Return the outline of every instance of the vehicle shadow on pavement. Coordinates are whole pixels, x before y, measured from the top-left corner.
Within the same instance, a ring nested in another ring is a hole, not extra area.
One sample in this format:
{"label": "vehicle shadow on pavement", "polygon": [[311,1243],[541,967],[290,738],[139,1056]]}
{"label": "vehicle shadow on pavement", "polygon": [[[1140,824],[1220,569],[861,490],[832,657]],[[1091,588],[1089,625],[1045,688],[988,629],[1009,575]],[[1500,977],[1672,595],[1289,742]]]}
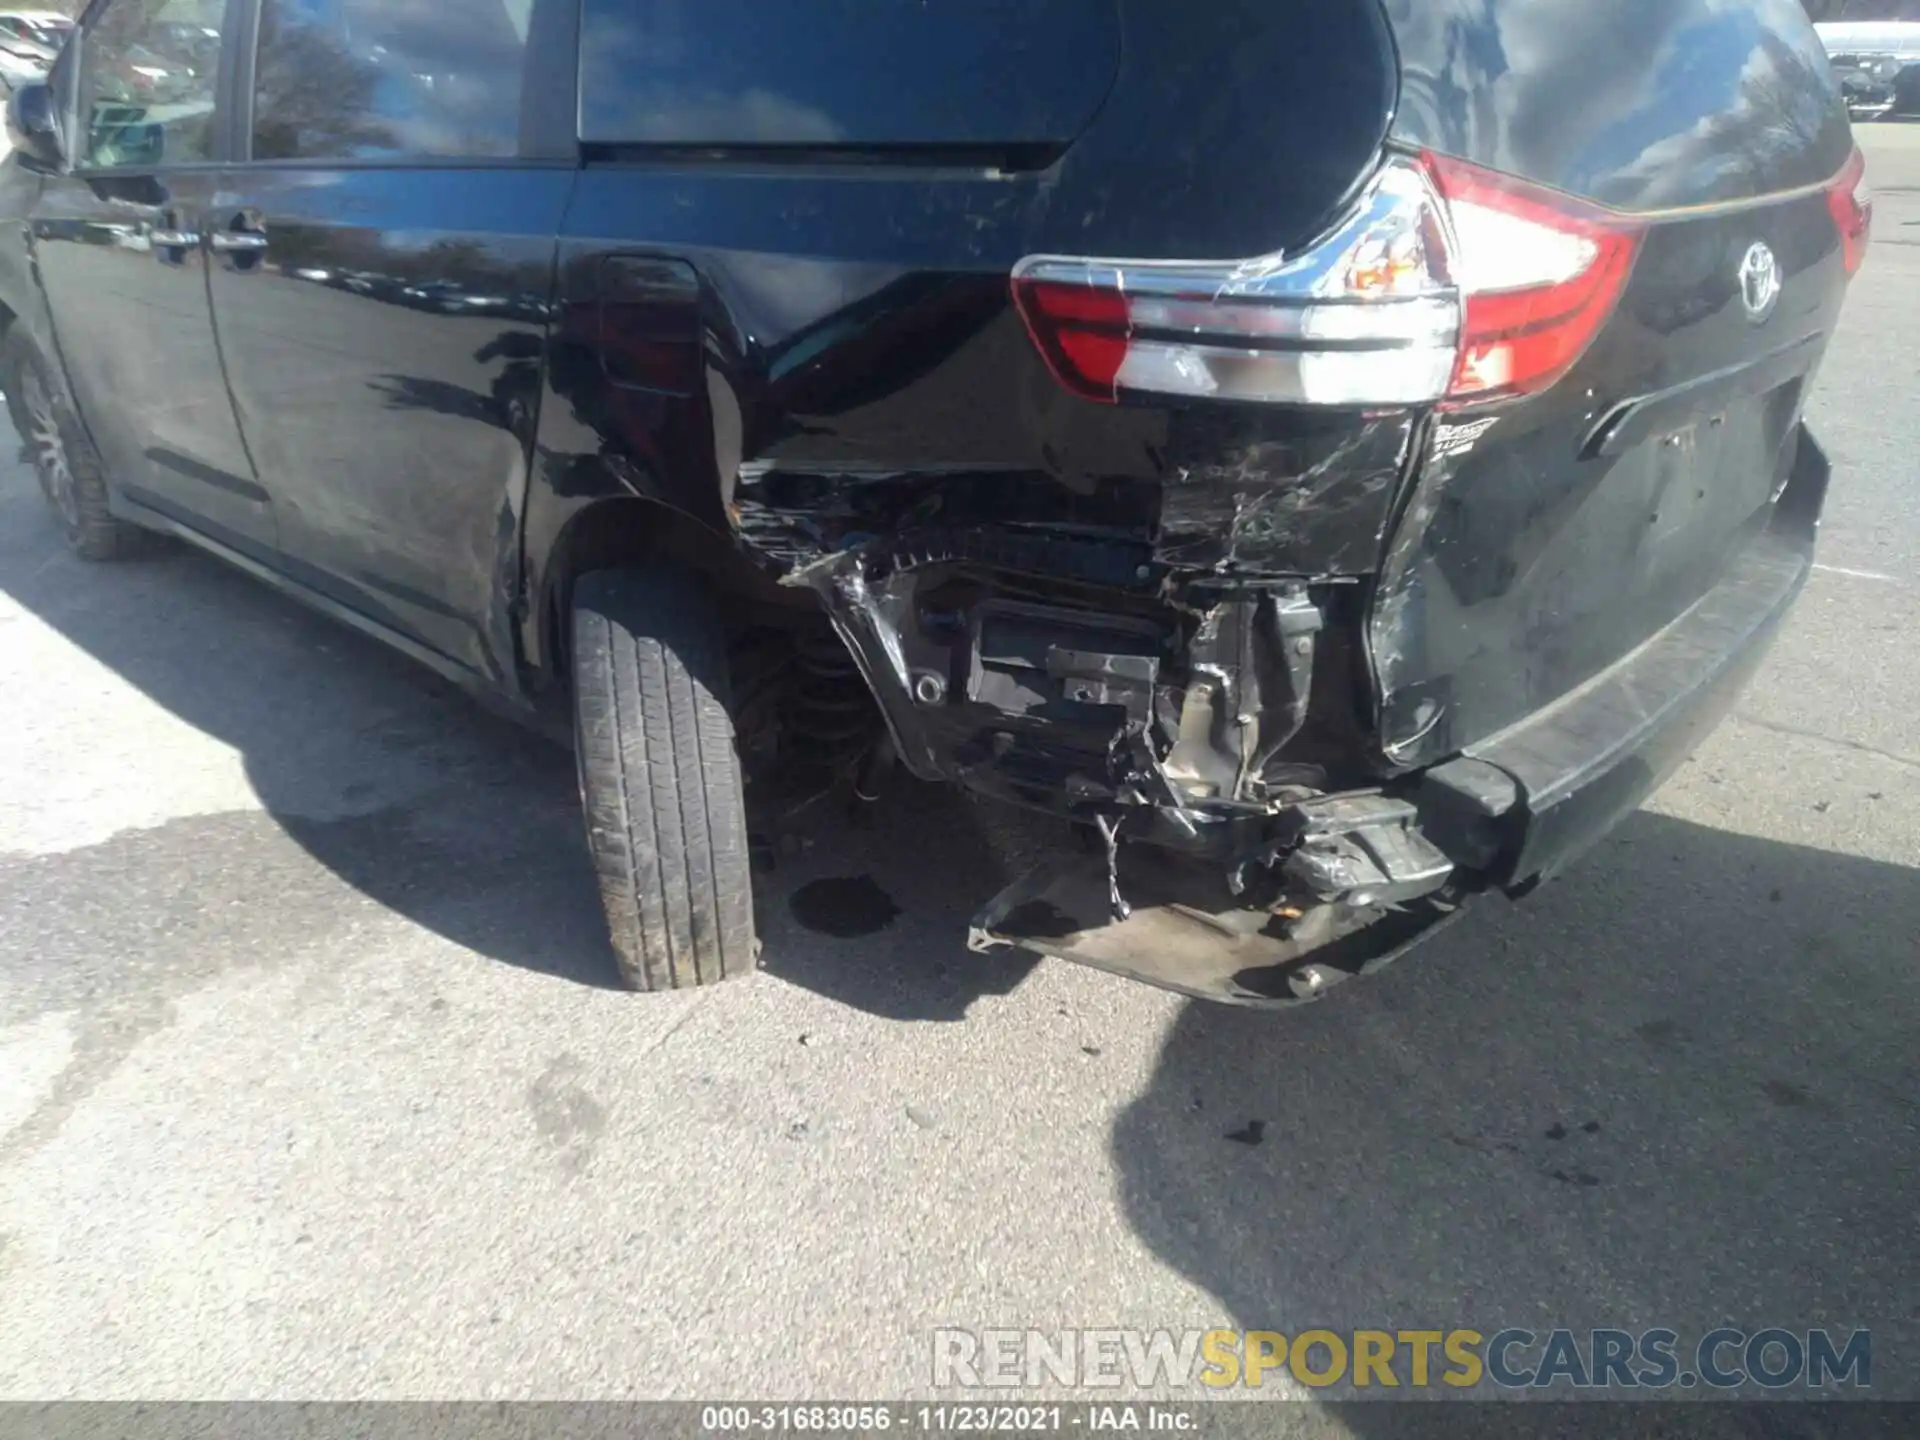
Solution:
{"label": "vehicle shadow on pavement", "polygon": [[880,804],[853,810],[827,802],[788,826],[773,869],[757,875],[764,971],[834,1001],[886,1019],[962,1023],[976,999],[1012,992],[1041,962],[1028,951],[1000,950],[978,956],[965,950],[969,921],[985,901],[1012,881],[1021,854],[1037,844],[1066,842],[1066,830],[1015,812],[1000,812],[948,787],[915,781],[903,772],[895,776]]}
{"label": "vehicle shadow on pavement", "polygon": [[[618,985],[583,833],[573,761],[566,749],[487,712],[471,697],[427,670],[181,543],[129,564],[89,566],[68,555],[28,470],[0,467],[0,592],[178,720],[236,752],[260,808],[136,820],[155,829],[96,839],[37,889],[70,898],[40,906],[49,924],[87,932],[22,938],[42,951],[145,956],[172,969],[204,969],[206,951],[250,955],[308,941],[342,964],[351,950],[328,938],[380,921],[367,901],[480,955],[584,986]],[[970,909],[1002,885],[1004,872],[965,798],[905,781],[858,823],[832,806],[808,818],[759,879],[765,968],[786,980],[886,1017],[959,1021],[979,995],[1012,988],[1032,966],[1026,959],[973,964],[963,948]],[[135,796],[180,756],[133,753],[105,781]],[[867,918],[836,902],[850,888],[865,891]],[[135,899],[104,902],[81,891],[104,883]],[[87,754],[87,736],[61,737],[59,753]],[[881,946],[848,942],[892,927]],[[198,745],[186,763],[203,763],[211,747]]]}
{"label": "vehicle shadow on pavement", "polygon": [[[1873,1399],[1911,1396],[1920,1329],[1920,1254],[1912,1243],[1920,1145],[1920,988],[1915,983],[1920,871],[1713,830],[1643,811],[1592,857],[1519,907],[1494,899],[1393,971],[1335,993],[1320,1007],[1277,1016],[1190,1005],[1171,1027],[1152,1083],[1116,1122],[1111,1145],[1131,1226],[1170,1265],[1220,1298],[1241,1327],[1279,1330],[1575,1328],[1676,1329],[1686,1349],[1715,1326],[1873,1329]],[[1374,1434],[1365,1405],[1345,1416],[1355,1435]],[[1407,1433],[1404,1416],[1381,1415],[1379,1433]]]}

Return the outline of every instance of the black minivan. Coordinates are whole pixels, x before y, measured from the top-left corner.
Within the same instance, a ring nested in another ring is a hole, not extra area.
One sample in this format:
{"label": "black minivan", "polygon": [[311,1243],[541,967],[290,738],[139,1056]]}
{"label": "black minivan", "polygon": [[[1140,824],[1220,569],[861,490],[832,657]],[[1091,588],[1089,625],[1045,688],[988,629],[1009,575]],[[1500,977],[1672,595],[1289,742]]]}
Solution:
{"label": "black minivan", "polygon": [[74,547],[96,560],[136,553],[155,530],[198,544],[574,740],[592,848],[623,973],[639,989],[704,985],[757,963],[749,825],[839,788],[870,796],[895,767],[1063,818],[1061,855],[981,910],[972,943],[1022,945],[1216,1000],[1285,1005],[1388,962],[1488,889],[1522,893],[1593,843],[1661,783],[1746,684],[1807,575],[1830,471],[1801,413],[1868,235],[1870,206],[1844,103],[1800,0],[556,0],[93,0],[47,84],[16,96],[0,193],[0,297],[7,401]]}

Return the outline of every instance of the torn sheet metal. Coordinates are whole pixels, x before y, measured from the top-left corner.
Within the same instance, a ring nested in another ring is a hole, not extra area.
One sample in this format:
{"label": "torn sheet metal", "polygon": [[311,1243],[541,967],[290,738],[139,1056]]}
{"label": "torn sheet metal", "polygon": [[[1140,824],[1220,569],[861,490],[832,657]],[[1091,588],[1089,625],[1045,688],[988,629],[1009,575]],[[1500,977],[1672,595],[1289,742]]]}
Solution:
{"label": "torn sheet metal", "polygon": [[1412,446],[1414,421],[1408,412],[1387,412],[1356,427],[1350,418],[1276,438],[1235,413],[1197,412],[1179,417],[1169,434],[1156,561],[1179,569],[1217,573],[1322,577],[1367,575],[1375,569]]}

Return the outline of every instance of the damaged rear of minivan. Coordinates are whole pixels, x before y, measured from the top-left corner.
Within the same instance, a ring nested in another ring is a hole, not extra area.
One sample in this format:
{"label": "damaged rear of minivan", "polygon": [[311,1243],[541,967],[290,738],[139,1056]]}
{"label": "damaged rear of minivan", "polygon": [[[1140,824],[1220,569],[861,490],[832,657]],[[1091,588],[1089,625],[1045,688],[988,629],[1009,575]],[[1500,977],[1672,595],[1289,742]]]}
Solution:
{"label": "damaged rear of minivan", "polygon": [[[1091,840],[986,904],[971,939],[1065,957],[1209,999],[1269,1005],[1309,1000],[1400,955],[1483,890],[1527,890],[1630,814],[1716,724],[1753,673],[1808,574],[1829,471],[1801,412],[1867,240],[1870,205],[1843,103],[1799,0],[1232,0],[1196,13],[1169,0],[935,0],[849,17],[833,6],[586,4],[581,107],[586,162],[562,238],[560,312],[539,446],[551,484],[529,498],[527,555],[548,612],[527,617],[528,649],[571,604],[571,661],[591,831],[624,968],[645,989],[734,974],[753,932],[738,770],[806,749],[782,733],[796,713],[863,780],[890,765],[1080,823]],[[688,613],[709,608],[791,631],[774,691]],[[648,578],[620,568],[613,507],[647,507]],[[879,711],[874,741],[833,685],[855,672]]]}

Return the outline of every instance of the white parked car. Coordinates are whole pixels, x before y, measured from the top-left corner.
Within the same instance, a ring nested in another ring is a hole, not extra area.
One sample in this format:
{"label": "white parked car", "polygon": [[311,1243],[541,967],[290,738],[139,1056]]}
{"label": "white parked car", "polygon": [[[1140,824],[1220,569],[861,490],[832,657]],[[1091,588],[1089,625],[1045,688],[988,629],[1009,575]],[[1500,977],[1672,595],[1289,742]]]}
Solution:
{"label": "white parked car", "polygon": [[39,83],[46,79],[56,53],[35,41],[21,39],[0,32],[0,88],[9,93],[25,85]]}
{"label": "white parked car", "polygon": [[40,45],[57,54],[74,27],[74,20],[57,12],[33,10],[0,11],[0,42],[8,38],[27,41]]}

